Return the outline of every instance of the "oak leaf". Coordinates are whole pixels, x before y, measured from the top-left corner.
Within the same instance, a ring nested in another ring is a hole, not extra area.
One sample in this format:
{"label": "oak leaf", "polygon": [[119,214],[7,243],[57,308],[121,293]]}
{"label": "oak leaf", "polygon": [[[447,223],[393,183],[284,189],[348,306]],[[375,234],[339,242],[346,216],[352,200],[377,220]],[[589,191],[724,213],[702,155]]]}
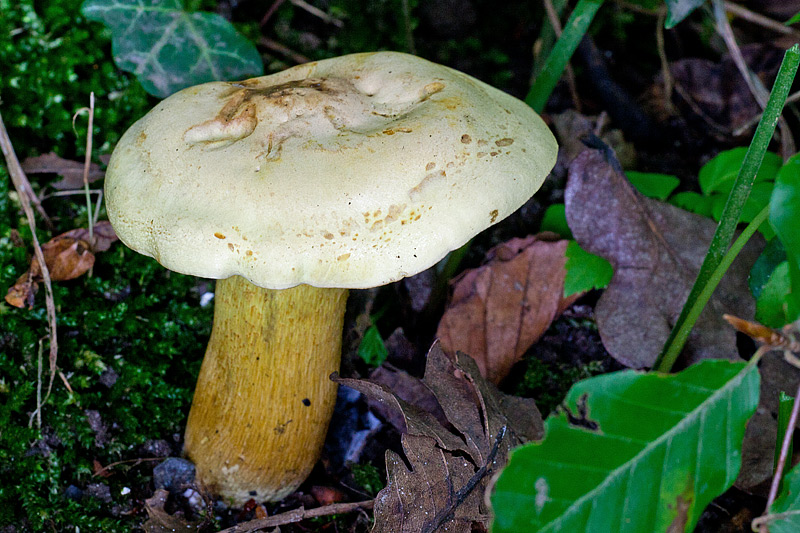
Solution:
{"label": "oak leaf", "polygon": [[431,414],[403,401],[386,387],[364,380],[334,378],[339,383],[355,389],[390,408],[399,412],[405,424],[402,445],[407,461],[392,451],[386,452],[387,486],[376,496],[374,533],[413,533],[443,531],[470,533],[474,524],[488,525],[489,514],[483,496],[490,472],[496,472],[506,463],[509,450],[528,440],[541,438],[543,434],[542,418],[532,400],[506,396],[482,376],[475,362],[460,352],[452,361],[436,342],[428,353],[425,375],[421,381],[435,396],[448,424],[444,426]]}

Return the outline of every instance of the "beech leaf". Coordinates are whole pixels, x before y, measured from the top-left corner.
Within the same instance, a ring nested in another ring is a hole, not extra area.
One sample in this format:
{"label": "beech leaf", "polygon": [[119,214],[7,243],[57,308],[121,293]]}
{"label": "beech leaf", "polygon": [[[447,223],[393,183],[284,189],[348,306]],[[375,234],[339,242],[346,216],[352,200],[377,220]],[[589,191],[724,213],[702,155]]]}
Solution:
{"label": "beech leaf", "polygon": [[[23,170],[28,174],[56,173],[62,179],[51,184],[52,187],[59,190],[77,189],[83,187],[84,163],[76,161],[65,159],[52,152],[38,156],[26,158],[22,163]],[[91,162],[87,176],[88,182],[91,183],[104,177],[104,173],[97,164]]]}
{"label": "beech leaf", "polygon": [[[604,346],[615,359],[632,368],[642,368],[652,366],[680,312],[698,272],[716,226],[712,220],[645,197],[632,186],[618,168],[599,151],[589,149],[576,158],[571,165],[565,197],[567,220],[578,243],[588,251],[606,258],[614,266],[614,276],[596,306],[597,325]],[[751,319],[756,307],[747,287],[748,274],[763,244],[763,238],[755,235],[744,248],[723,279],[694,328],[684,351],[686,365],[710,358],[737,359],[736,334],[721,317],[725,313]]]}
{"label": "beech leaf", "polygon": [[[113,242],[117,240],[116,234],[108,221],[102,221],[93,227],[94,246],[90,246],[88,229],[80,228],[74,229],[53,238],[42,245],[42,252],[52,281],[66,281],[79,277],[91,269],[95,261],[95,253],[107,250]],[[15,307],[21,308],[25,307],[32,308],[34,296],[42,277],[41,268],[38,261],[34,255],[28,269],[8,291],[5,297],[6,302]]]}
{"label": "beech leaf", "polygon": [[420,382],[434,394],[448,425],[441,424],[434,415],[400,400],[389,388],[364,380],[333,378],[338,383],[353,388],[389,408],[400,412],[406,425],[401,441],[407,461],[392,451],[386,451],[387,485],[376,497],[374,533],[413,533],[443,531],[470,533],[474,524],[488,525],[489,516],[483,496],[491,472],[498,471],[506,462],[510,449],[532,439],[542,438],[543,422],[533,400],[506,396],[482,377],[475,362],[466,355],[458,353],[455,361],[451,360],[436,342],[428,353],[425,376]]}
{"label": "beech leaf", "polygon": [[498,384],[524,354],[544,333],[550,325],[580,294],[564,297],[565,260],[566,240],[548,241],[539,236],[530,236],[523,239],[513,239],[490,250],[488,263],[476,269],[466,271],[455,280],[452,297],[438,327],[437,335],[445,352],[452,354],[461,350],[474,359],[484,376]]}

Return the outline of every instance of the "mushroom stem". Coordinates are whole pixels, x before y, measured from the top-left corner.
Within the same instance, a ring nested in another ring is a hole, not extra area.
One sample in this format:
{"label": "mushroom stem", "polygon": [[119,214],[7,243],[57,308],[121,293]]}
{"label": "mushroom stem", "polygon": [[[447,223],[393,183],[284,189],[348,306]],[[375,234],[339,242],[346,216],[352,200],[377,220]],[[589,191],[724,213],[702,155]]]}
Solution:
{"label": "mushroom stem", "polygon": [[304,284],[284,291],[259,288],[239,276],[217,281],[213,329],[198,380],[185,434],[184,453],[196,464],[198,480],[214,493],[235,504],[242,504],[253,497],[258,501],[281,499],[296,489],[308,475],[319,457],[336,398],[336,386],[328,377],[339,368],[344,313],[348,291],[344,289],[316,288]]}

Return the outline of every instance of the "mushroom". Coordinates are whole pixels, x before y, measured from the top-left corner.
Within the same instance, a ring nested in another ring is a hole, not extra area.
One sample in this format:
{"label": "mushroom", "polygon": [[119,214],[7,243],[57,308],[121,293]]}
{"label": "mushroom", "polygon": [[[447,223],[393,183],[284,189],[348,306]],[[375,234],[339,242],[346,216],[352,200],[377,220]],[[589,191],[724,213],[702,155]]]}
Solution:
{"label": "mushroom", "polygon": [[348,289],[380,286],[424,270],[489,226],[503,219],[531,197],[555,163],[557,144],[543,120],[524,103],[461,72],[404,53],[382,52],[351,55],[305,64],[272,75],[238,82],[215,82],[187,88],[162,101],[123,135],[110,160],[105,187],[109,218],[124,244],[177,272],[217,279],[213,330],[199,376],[185,434],[185,453],[195,464],[200,482],[236,505],[251,499],[278,500],[292,492],[307,476],[319,456],[336,397],[336,386],[328,378],[339,366],[344,312]]}

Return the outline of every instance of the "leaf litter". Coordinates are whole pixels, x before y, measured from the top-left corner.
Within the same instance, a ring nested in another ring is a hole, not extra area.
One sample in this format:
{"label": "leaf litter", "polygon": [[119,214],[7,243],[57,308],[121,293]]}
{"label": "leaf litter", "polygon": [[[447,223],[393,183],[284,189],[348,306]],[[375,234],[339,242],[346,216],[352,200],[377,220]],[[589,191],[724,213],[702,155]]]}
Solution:
{"label": "leaf litter", "polygon": [[461,351],[473,358],[484,376],[494,383],[499,383],[532,345],[539,340],[554,320],[581,295],[564,296],[565,254],[568,242],[548,233],[524,238],[516,238],[495,247],[488,252],[486,265],[467,271],[454,280],[452,297],[439,324],[437,335],[445,352],[451,354]]}
{"label": "leaf litter", "polygon": [[488,526],[489,512],[483,497],[491,472],[497,472],[507,461],[509,450],[527,441],[541,438],[543,434],[543,421],[534,401],[503,394],[491,383],[483,378],[475,361],[460,352],[452,359],[445,354],[438,342],[428,352],[425,374],[420,381],[435,397],[448,424],[444,425],[432,414],[401,399],[388,387],[365,380],[335,378],[335,382],[357,390],[373,400],[400,414],[404,429],[401,439],[405,459],[391,450],[386,451],[387,485],[375,499],[375,533],[415,533],[442,530],[469,533],[475,523]]}
{"label": "leaf litter", "polygon": [[[577,241],[584,249],[607,259],[614,267],[614,277],[596,305],[597,326],[604,345],[611,355],[626,366],[639,369],[652,366],[681,310],[699,270],[716,226],[712,220],[642,196],[629,182],[611,157],[612,151],[586,150],[571,163],[565,197],[567,221]],[[722,280],[713,297],[695,325],[684,352],[684,365],[711,358],[737,359],[736,333],[721,318],[726,313],[752,319],[756,305],[748,290],[747,277],[763,246],[763,239],[756,235],[744,248]]]}
{"label": "leaf litter", "polygon": [[[89,243],[89,229],[79,228],[71,230],[55,237],[41,246],[45,263],[48,269],[52,281],[65,281],[74,279],[83,275],[93,267],[96,253],[108,250],[111,244],[118,239],[109,221],[101,221],[93,227],[93,244]],[[38,288],[38,283],[43,280],[42,270],[38,260],[34,255],[28,270],[18,278],[15,284],[9,288],[5,298],[6,302],[15,307],[20,308],[24,307],[33,308],[35,294]]]}

